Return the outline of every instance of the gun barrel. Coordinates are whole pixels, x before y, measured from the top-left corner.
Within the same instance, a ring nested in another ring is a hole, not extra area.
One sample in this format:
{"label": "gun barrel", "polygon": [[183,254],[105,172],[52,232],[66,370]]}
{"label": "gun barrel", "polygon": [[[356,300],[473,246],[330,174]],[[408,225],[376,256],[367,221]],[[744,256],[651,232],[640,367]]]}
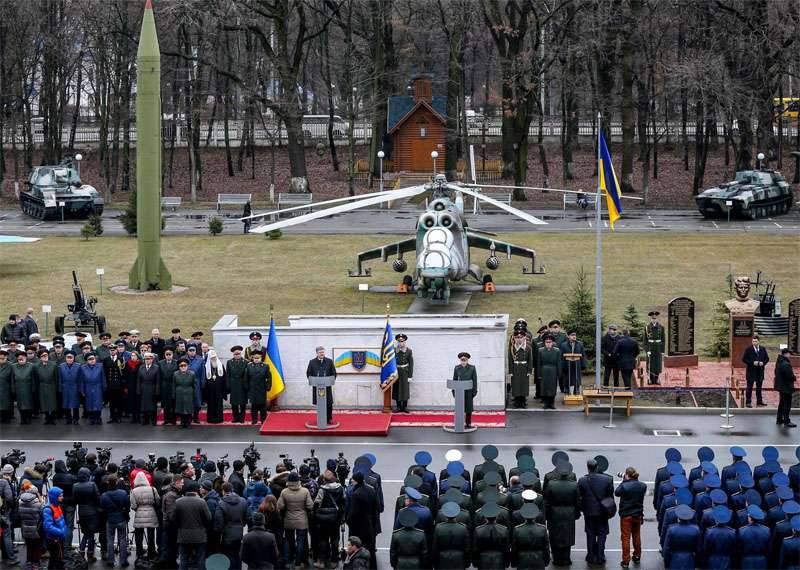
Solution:
{"label": "gun barrel", "polygon": [[73,282],[76,287],[78,284],[78,280],[77,275],[75,270],[72,271]]}

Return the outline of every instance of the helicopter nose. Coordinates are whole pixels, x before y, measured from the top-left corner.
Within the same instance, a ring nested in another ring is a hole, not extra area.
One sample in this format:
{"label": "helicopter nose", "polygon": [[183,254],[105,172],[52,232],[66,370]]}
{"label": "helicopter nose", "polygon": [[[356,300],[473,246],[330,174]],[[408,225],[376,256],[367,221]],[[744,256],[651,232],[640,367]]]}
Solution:
{"label": "helicopter nose", "polygon": [[422,254],[420,268],[423,276],[430,277],[437,277],[448,271],[450,267],[452,257],[451,250],[453,243],[453,236],[451,231],[444,228],[438,227],[430,230],[426,233],[423,239],[424,248]]}

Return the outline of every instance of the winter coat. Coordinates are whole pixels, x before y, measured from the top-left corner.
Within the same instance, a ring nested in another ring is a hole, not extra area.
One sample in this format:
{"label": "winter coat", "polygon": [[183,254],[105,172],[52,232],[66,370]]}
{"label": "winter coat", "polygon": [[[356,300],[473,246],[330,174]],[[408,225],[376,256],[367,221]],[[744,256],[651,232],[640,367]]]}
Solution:
{"label": "winter coat", "polygon": [[29,410],[33,409],[34,377],[34,364],[26,363],[22,365],[18,364],[12,365],[13,373],[13,380],[17,403],[20,410]]}
{"label": "winter coat", "polygon": [[41,516],[42,504],[41,496],[36,492],[30,489],[21,494],[19,500],[18,515],[19,515],[21,531],[23,539],[33,539],[42,538],[39,534],[38,528]]}
{"label": "winter coat", "polygon": [[253,405],[265,405],[267,402],[266,395],[272,386],[272,381],[271,372],[269,366],[262,362],[258,364],[252,363],[248,364],[246,371],[246,378],[248,390],[248,398]]}
{"label": "winter coat", "polygon": [[158,398],[160,394],[160,368],[155,364],[150,364],[149,371],[145,363],[138,368],[137,386],[136,390],[140,397],[140,408],[141,412],[148,413],[156,412]]}
{"label": "winter coat", "polygon": [[240,496],[244,497],[244,493],[246,486],[245,480],[242,474],[238,472],[234,471],[228,476],[228,481],[233,487],[234,492]]}
{"label": "winter coat", "polygon": [[247,392],[248,388],[247,381],[247,361],[243,359],[238,359],[234,358],[229,360],[226,365],[226,374],[228,386],[230,393],[230,403],[232,406],[239,405],[243,405],[247,403]]}
{"label": "winter coat", "polygon": [[338,481],[333,481],[322,485],[314,501],[314,516],[318,524],[328,524],[337,526],[343,521],[345,504],[344,497],[344,489]]}
{"label": "winter coat", "polygon": [[103,366],[98,364],[92,365],[82,364],[78,375],[80,392],[85,398],[85,406],[87,411],[95,412],[102,411],[104,398],[104,394],[106,389],[106,379]]}
{"label": "winter coat", "polygon": [[135,512],[133,528],[158,528],[159,522],[156,506],[161,501],[155,488],[150,485],[145,474],[141,472],[136,475],[130,497],[130,508]]}
{"label": "winter coat", "polygon": [[473,557],[475,566],[480,569],[498,569],[505,568],[507,565],[509,550],[509,535],[508,530],[505,526],[498,523],[487,523],[475,528],[475,533],[474,544],[475,552]]}
{"label": "winter coat", "polygon": [[550,564],[550,551],[546,527],[542,524],[531,522],[526,522],[517,526],[513,529],[511,549],[512,565],[519,569],[544,569]]}
{"label": "winter coat", "polygon": [[390,544],[390,562],[392,567],[397,570],[414,570],[427,567],[427,543],[425,533],[417,528],[401,528],[393,532]]}
{"label": "winter coat", "polygon": [[436,525],[433,538],[432,557],[433,566],[438,569],[457,570],[467,568],[470,564],[470,557],[471,547],[469,530],[466,525],[456,522],[445,521]]}
{"label": "winter coat", "polygon": [[644,509],[643,505],[648,485],[636,479],[630,479],[624,481],[617,486],[614,495],[620,498],[619,502],[618,511],[620,517],[635,516],[639,516],[643,515]]}
{"label": "winter coat", "polygon": [[61,488],[54,486],[48,492],[49,505],[42,508],[43,523],[42,523],[44,534],[46,539],[51,541],[64,540],[67,535],[67,530],[66,520],[60,505],[58,498],[63,492]]}
{"label": "winter coat", "polygon": [[46,365],[40,362],[34,367],[34,375],[39,391],[40,409],[44,412],[52,413],[58,409],[59,405],[58,396],[59,374],[58,365],[49,361]]}
{"label": "winter coat", "polygon": [[212,489],[205,495],[204,500],[208,506],[212,522],[213,520],[219,503],[221,499],[221,497],[218,492]]}
{"label": "winter coat", "polygon": [[247,565],[249,570],[272,570],[278,562],[279,555],[275,537],[272,533],[265,530],[264,527],[259,526],[251,529],[244,537],[240,549],[240,557],[242,562]]}
{"label": "winter coat", "polygon": [[375,490],[369,486],[364,484],[360,484],[355,486],[350,494],[347,516],[347,524],[351,535],[358,536],[362,541],[364,545],[373,546],[379,523],[378,504]]}
{"label": "winter coat", "polygon": [[575,543],[575,521],[580,517],[581,507],[581,498],[577,483],[568,476],[563,476],[559,478],[555,478],[548,481],[543,490],[546,509],[546,516],[551,545],[556,548],[572,547]]}
{"label": "winter coat", "polygon": [[175,507],[177,502],[177,499],[180,498],[180,491],[171,483],[162,498],[162,515],[165,526],[168,525],[174,524]]}
{"label": "winter coat", "polygon": [[58,366],[59,376],[59,390],[62,396],[62,408],[67,409],[76,408],[80,407],[80,397],[79,374],[81,365],[74,363],[70,365],[63,363]]}
{"label": "winter coat", "polygon": [[781,355],[777,359],[776,363],[774,381],[774,387],[776,391],[789,394],[793,393],[795,389],[794,385],[796,378],[789,360]]}
{"label": "winter coat", "polygon": [[84,468],[79,470],[77,477],[78,481],[73,487],[73,501],[77,507],[80,526],[86,533],[96,533],[99,529],[99,517],[98,512],[100,504],[100,494],[97,486],[91,479],[91,474],[88,469]]}
{"label": "winter coat", "polygon": [[73,488],[77,478],[71,473],[68,472],[64,461],[59,459],[54,462],[54,474],[51,481],[53,486],[61,489],[64,495],[62,506],[74,506],[73,493]]}
{"label": "winter coat", "polygon": [[205,382],[205,365],[203,357],[199,355],[193,358],[194,359],[189,358],[189,366],[188,371],[193,372],[195,376],[194,381],[194,407],[200,408],[202,404],[202,395]]}
{"label": "winter coat", "polygon": [[19,482],[20,487],[21,489],[22,482],[26,480],[30,481],[34,486],[39,494],[42,495],[43,491],[44,481],[42,475],[35,470],[34,468],[30,467],[25,467],[23,474]]}
{"label": "winter coat", "polygon": [[309,525],[309,515],[313,506],[309,490],[301,486],[299,481],[289,481],[286,487],[281,494],[278,500],[278,510],[284,515],[284,527],[287,529],[308,529]]}
{"label": "winter coat", "polygon": [[248,511],[251,517],[256,512],[264,497],[272,493],[270,489],[263,481],[250,481],[246,487],[244,496],[246,499],[248,507]]}
{"label": "winter coat", "polygon": [[369,551],[362,546],[356,553],[346,559],[343,564],[343,570],[366,570],[370,568],[371,557]]}
{"label": "winter coat", "polygon": [[177,542],[180,544],[201,544],[207,542],[207,534],[206,530],[211,522],[211,515],[208,507],[205,501],[196,494],[198,493],[190,492],[177,500],[175,504],[174,523],[177,529]]}
{"label": "winter coat", "polygon": [[175,372],[173,377],[175,410],[176,414],[192,414],[194,411],[194,389],[196,380],[196,376],[190,369],[185,372]]}
{"label": "winter coat", "polygon": [[8,362],[0,365],[0,411],[9,411],[13,409],[13,365]]}
{"label": "winter coat", "polygon": [[696,558],[700,553],[702,546],[702,535],[698,526],[694,524],[681,522],[673,525],[666,530],[663,550],[664,565],[667,570],[693,570],[696,566]]}
{"label": "winter coat", "polygon": [[174,400],[174,375],[178,370],[177,360],[168,361],[165,359],[158,362],[160,373],[160,396],[163,408],[169,409],[173,406]]}
{"label": "winter coat", "polygon": [[248,510],[247,501],[235,493],[230,493],[222,497],[217,506],[214,516],[214,530],[221,535],[222,542],[230,544],[242,540],[244,527],[247,524],[249,515]]}
{"label": "winter coat", "polygon": [[129,495],[125,490],[118,488],[107,490],[102,495],[100,501],[100,507],[106,516],[106,520],[109,525],[113,525],[125,523],[129,520],[129,512],[131,507]]}

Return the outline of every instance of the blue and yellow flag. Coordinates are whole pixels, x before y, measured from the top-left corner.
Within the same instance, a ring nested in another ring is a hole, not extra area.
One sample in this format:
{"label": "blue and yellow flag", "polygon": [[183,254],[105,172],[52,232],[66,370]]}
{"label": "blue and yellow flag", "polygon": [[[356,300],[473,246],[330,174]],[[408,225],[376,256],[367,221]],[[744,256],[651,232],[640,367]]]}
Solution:
{"label": "blue and yellow flag", "polygon": [[267,347],[267,351],[265,363],[268,365],[271,373],[272,381],[271,387],[267,394],[267,399],[272,400],[285,390],[284,378],[274,319],[271,319]]}
{"label": "blue and yellow flag", "polygon": [[599,153],[598,162],[599,184],[600,190],[604,192],[606,196],[610,227],[613,231],[615,222],[621,217],[622,210],[621,201],[621,189],[615,173],[610,152],[605,141],[602,129],[599,130]]}
{"label": "blue and yellow flag", "polygon": [[383,337],[381,353],[381,364],[380,383],[382,387],[392,384],[398,377],[395,350],[395,341],[393,332],[390,323],[387,321]]}

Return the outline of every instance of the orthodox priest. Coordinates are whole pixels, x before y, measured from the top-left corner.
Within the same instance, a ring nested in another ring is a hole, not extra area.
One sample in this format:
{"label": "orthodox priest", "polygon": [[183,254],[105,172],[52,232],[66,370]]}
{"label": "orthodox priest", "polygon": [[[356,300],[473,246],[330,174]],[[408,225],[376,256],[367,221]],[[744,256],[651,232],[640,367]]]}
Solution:
{"label": "orthodox priest", "polygon": [[665,330],[658,320],[660,312],[655,310],[649,312],[650,321],[645,328],[645,342],[648,359],[649,385],[655,385],[660,384],[659,377],[662,371]]}
{"label": "orthodox priest", "polygon": [[406,345],[408,338],[406,334],[400,333],[395,336],[396,344],[395,356],[397,367],[398,378],[392,386],[392,397],[396,402],[397,412],[404,413],[408,413],[407,406],[410,394],[410,387],[409,382],[413,377],[413,371],[414,363],[412,349]]}
{"label": "orthodox priest", "polygon": [[528,395],[530,390],[530,375],[533,369],[533,354],[530,342],[525,332],[521,331],[516,331],[513,335],[510,356],[508,363],[509,374],[511,375],[511,386],[512,406],[515,408],[526,408]]}

